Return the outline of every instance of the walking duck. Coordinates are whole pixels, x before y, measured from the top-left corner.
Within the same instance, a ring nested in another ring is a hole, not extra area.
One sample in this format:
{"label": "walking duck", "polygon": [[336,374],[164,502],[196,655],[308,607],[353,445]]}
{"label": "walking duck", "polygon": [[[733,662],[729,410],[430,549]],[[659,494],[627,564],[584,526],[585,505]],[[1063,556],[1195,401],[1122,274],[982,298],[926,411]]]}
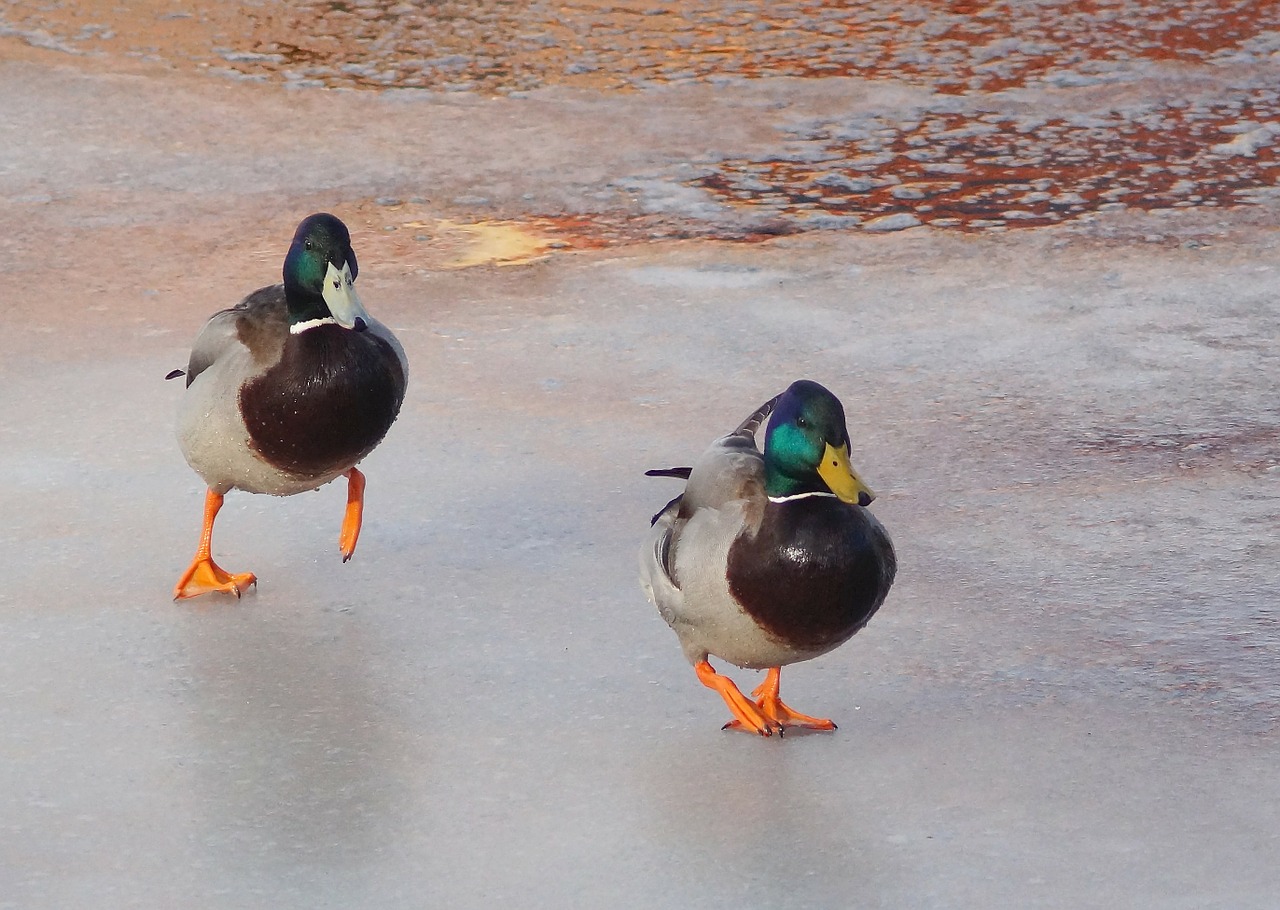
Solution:
{"label": "walking duck", "polygon": [[[391,331],[367,314],[354,287],[359,268],[346,226],[332,214],[322,213],[308,216],[298,226],[283,265],[283,282],[254,291],[237,305],[214,314],[196,338],[185,373],[186,385],[176,432],[185,459],[207,484],[202,533],[195,557],[174,588],[174,600],[216,591],[240,595],[257,581],[252,572],[230,573],[218,566],[211,554],[213,524],[227,492],[233,489],[284,496],[318,488],[344,474],[348,481],[348,499],[338,543],[344,563],[353,555],[361,528],[365,479],[356,465],[380,443],[398,414],[406,389],[407,363],[403,349]],[[177,369],[168,378],[184,375]]]}
{"label": "walking duck", "polygon": [[[888,533],[867,508],[875,496],[849,465],[849,437],[843,407],[834,394],[814,381],[800,380],[755,411],[735,431],[716,441],[692,467],[649,471],[649,475],[686,477],[685,491],[655,516],[640,555],[642,587],[675,633],[700,682],[720,693],[733,716],[725,728],[742,728],[768,737],[791,726],[822,730],[836,729],[832,720],[801,714],[783,703],[779,695],[780,667],[822,655],[844,643],[867,623],[884,602],[896,574],[896,557]],[[712,656],[744,668],[767,669],[766,678],[748,699],[728,677],[718,674],[707,659]],[[756,447],[755,434],[769,417],[763,453]]]}

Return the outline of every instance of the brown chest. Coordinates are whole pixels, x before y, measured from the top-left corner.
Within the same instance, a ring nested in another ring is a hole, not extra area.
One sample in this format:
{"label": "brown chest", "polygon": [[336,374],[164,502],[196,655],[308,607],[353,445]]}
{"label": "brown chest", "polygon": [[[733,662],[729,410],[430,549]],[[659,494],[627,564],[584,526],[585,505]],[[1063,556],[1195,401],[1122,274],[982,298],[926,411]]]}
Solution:
{"label": "brown chest", "polygon": [[374,448],[394,422],[404,397],[405,377],[399,359],[389,343],[371,333],[354,333],[336,326],[323,326],[289,337],[279,361],[266,372],[245,385],[240,392],[240,409],[254,449],[275,467],[295,474],[316,475],[350,467]]}
{"label": "brown chest", "polygon": [[800,648],[822,649],[849,637],[870,619],[883,601],[892,580],[894,568],[892,547],[882,528],[858,508],[827,496],[769,504],[757,535],[741,535],[731,547],[725,572],[731,593],[753,619],[777,639]]}

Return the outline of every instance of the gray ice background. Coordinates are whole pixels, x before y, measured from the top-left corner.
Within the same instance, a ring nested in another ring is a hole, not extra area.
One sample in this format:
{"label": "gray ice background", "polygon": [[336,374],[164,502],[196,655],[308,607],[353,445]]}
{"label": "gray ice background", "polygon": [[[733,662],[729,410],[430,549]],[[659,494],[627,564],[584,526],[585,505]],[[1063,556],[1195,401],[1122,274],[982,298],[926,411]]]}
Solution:
{"label": "gray ice background", "polygon": [[[215,553],[227,568],[258,572],[261,587],[242,599],[168,600],[197,539],[202,490],[171,438],[180,383],[164,383],[206,315],[275,276],[289,230],[303,213],[387,195],[579,202],[620,190],[689,218],[722,217],[679,179],[689,148],[744,154],[799,123],[893,109],[905,92],[892,85],[806,87],[783,80],[604,97],[555,90],[507,100],[282,92],[268,87],[0,62],[0,254],[6,269],[0,348],[0,908],[919,908],[1274,908],[1280,901],[1280,705],[1277,213],[1274,201],[1239,211],[1104,214],[1080,228],[994,234],[811,232],[752,246],[701,240],[562,254],[530,265],[440,272],[361,259],[365,303],[400,334],[412,362],[411,392],[397,426],[369,460],[366,523],[355,558],[343,566],[335,550],[344,492],[338,485],[286,500],[231,494],[216,529]],[[636,583],[635,552],[649,516],[679,489],[642,471],[682,462],[797,377],[819,379],[845,400],[858,468],[881,495],[874,508],[899,547],[900,579],[880,615],[843,649],[783,672],[784,695],[801,710],[834,717],[839,732],[766,741],[721,730],[724,705],[700,685]]]}

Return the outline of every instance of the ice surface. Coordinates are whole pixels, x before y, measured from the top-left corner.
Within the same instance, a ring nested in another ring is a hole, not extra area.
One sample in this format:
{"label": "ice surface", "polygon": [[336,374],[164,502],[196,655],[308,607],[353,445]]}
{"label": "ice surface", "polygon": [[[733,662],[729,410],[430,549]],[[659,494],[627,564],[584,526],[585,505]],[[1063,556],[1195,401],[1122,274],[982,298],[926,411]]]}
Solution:
{"label": "ice surface", "polygon": [[[756,159],[783,145],[788,122],[853,124],[869,106],[897,118],[894,85],[837,91],[781,80],[640,96],[554,94],[501,100],[293,91],[147,70],[139,75],[27,48],[0,66],[0,192],[9,213],[0,246],[8,280],[0,337],[0,908],[632,908],[1273,907],[1280,888],[1280,666],[1280,427],[1277,423],[1277,200],[1244,209],[1114,213],[1066,227],[972,237],[924,228],[879,235],[828,230],[749,245],[697,239],[561,253],[525,266],[450,270],[433,225],[460,215],[441,200],[481,196],[505,219],[549,205],[593,215],[618,181],[635,180],[645,201],[675,199],[689,147]],[[696,679],[636,581],[635,552],[649,518],[679,487],[642,471],[687,461],[758,404],[801,375],[824,382],[845,400],[857,464],[900,551],[900,578],[880,616],[844,648],[782,674],[789,702],[838,721],[839,732],[766,741],[720,730],[725,708]],[[369,460],[366,523],[354,560],[337,556],[342,488],[280,500],[231,493],[214,537],[220,561],[261,581],[244,599],[167,599],[196,542],[202,491],[171,436],[181,383],[165,381],[208,314],[275,276],[296,220],[324,208],[352,226],[364,302],[402,338],[413,368],[404,414]]]}

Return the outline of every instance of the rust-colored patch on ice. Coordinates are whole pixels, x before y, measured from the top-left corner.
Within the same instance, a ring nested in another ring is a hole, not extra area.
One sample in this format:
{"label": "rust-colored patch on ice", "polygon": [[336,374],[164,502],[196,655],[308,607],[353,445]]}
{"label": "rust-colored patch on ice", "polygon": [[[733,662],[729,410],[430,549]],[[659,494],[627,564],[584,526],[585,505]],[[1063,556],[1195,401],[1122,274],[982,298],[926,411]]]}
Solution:
{"label": "rust-colored patch on ice", "polygon": [[1107,80],[1139,60],[1195,64],[1229,62],[1239,55],[1275,53],[1273,35],[1280,26],[1280,5],[1270,0],[1052,0],[1030,4],[1016,0],[871,0],[855,4],[825,0],[686,0],[677,4],[652,0],[530,0],[447,0],[422,5],[392,0],[267,0],[245,5],[206,4],[197,8],[171,0],[144,0],[126,7],[111,0],[34,4],[0,0],[0,34],[68,52],[138,58],[301,85],[378,89],[392,87],[503,93],[554,85],[622,89],[679,81],[770,76],[888,78],[926,85],[944,93],[991,91],[1038,82],[1067,85]]}
{"label": "rust-colored patch on ice", "polygon": [[847,218],[852,225],[891,215],[911,216],[920,223],[969,229],[1046,225],[1099,211],[1237,205],[1275,192],[1280,166],[1280,93],[1272,89],[1237,93],[1236,97],[1209,104],[1153,105],[1122,115],[1049,119],[990,114],[973,117],[929,112],[909,122],[878,116],[817,127],[801,137],[796,155],[721,163],[713,173],[693,181],[727,202],[804,222],[822,216]]}
{"label": "rust-colored patch on ice", "polygon": [[[840,2],[836,0],[685,0],[676,4],[651,0],[465,0],[415,4],[391,0],[261,0],[245,6],[215,4],[192,8],[175,0],[48,2],[34,4],[0,0],[0,44],[17,41],[90,59],[130,60],[297,87],[510,93],[553,85],[624,91],[653,85],[730,78],[851,76],[926,86],[934,91],[932,108],[820,125],[780,139],[776,152],[718,162],[691,182],[748,217],[733,224],[624,211],[576,215],[529,211],[519,224],[453,211],[458,223],[430,241],[455,251],[461,263],[528,261],[552,250],[707,236],[746,241],[813,228],[893,229],[920,224],[977,231],[1057,224],[1100,211],[1234,205],[1275,194],[1280,166],[1280,88],[1236,87],[1224,80],[1209,102],[1135,104],[1087,118],[1012,116],[1008,104],[956,113],[956,95],[978,96],[1033,84],[1068,89],[1131,81],[1151,62],[1202,67],[1206,71],[1280,56],[1280,4],[1271,0],[1041,0],[947,0]],[[393,247],[416,248],[395,224],[382,224]]]}

